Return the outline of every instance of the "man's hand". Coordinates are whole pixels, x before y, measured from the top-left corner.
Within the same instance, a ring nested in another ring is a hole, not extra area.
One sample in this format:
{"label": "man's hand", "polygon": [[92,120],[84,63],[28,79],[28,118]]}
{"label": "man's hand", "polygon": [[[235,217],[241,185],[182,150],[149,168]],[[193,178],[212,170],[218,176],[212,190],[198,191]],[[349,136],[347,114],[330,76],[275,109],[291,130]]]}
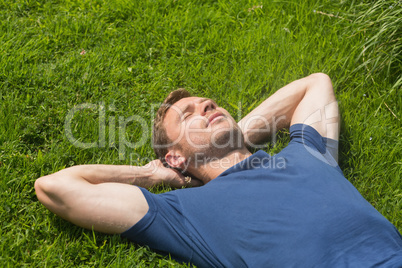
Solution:
{"label": "man's hand", "polygon": [[203,185],[203,184],[200,180],[189,177],[185,177],[181,172],[175,169],[165,167],[160,160],[153,160],[143,167],[152,170],[152,175],[149,179],[150,185],[147,187],[151,187],[155,185],[163,184],[169,186],[173,188],[188,187],[195,187]]}

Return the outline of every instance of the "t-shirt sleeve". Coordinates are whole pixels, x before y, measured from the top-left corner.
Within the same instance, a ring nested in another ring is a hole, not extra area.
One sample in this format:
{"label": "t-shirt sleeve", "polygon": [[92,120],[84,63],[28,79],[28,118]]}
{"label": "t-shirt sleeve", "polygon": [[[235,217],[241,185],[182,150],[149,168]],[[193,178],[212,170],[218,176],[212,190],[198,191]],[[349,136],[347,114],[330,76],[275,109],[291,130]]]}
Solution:
{"label": "t-shirt sleeve", "polygon": [[149,205],[149,209],[146,215],[136,224],[121,234],[121,236],[141,245],[147,245],[153,249],[165,253],[169,252],[175,255],[178,261],[186,262],[190,262],[192,257],[191,242],[185,224],[185,217],[176,217],[173,215],[181,215],[181,206],[179,200],[176,195],[168,193],[162,194],[154,194],[143,188],[140,188],[144,195]]}
{"label": "t-shirt sleeve", "polygon": [[291,142],[295,143],[299,143],[304,145],[306,150],[317,158],[334,167],[338,167],[338,148],[339,142],[335,140],[327,138],[322,137],[315,129],[308,125],[302,124],[295,124],[290,127],[290,134]]}

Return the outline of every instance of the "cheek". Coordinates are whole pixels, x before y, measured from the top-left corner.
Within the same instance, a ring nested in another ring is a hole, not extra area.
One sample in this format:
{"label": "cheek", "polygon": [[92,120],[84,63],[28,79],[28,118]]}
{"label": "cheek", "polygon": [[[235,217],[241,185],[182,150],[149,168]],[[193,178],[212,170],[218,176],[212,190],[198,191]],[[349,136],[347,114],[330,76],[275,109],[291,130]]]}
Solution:
{"label": "cheek", "polygon": [[236,122],[236,121],[231,115],[229,112],[222,108],[218,108],[221,110],[219,111],[226,115],[228,121]]}
{"label": "cheek", "polygon": [[207,120],[205,117],[199,116],[194,116],[184,122],[184,126],[186,129],[190,129],[194,131],[201,130],[205,129],[207,125]]}
{"label": "cheek", "polygon": [[207,126],[206,120],[207,119],[198,117],[199,118],[193,118],[187,121],[186,122],[185,127],[186,131],[184,136],[185,142],[191,146],[196,147],[206,145],[210,143],[208,143],[211,132],[211,130],[205,127]]}
{"label": "cheek", "polygon": [[185,135],[185,127],[183,124],[171,123],[170,124],[166,124],[165,127],[167,134],[167,135],[171,142],[171,146],[172,144],[173,146],[181,142],[181,141]]}

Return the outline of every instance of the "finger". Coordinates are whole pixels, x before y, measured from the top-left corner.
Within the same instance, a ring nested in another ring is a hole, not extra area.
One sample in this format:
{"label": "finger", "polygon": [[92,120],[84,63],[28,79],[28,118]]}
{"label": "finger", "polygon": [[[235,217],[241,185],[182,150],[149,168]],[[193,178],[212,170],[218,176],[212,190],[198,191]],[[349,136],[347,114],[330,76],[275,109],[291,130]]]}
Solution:
{"label": "finger", "polygon": [[204,185],[203,182],[197,179],[194,179],[190,177],[184,177],[183,175],[178,178],[174,179],[170,184],[170,186],[175,188],[188,187],[198,187]]}
{"label": "finger", "polygon": [[192,178],[190,182],[188,184],[189,186],[194,187],[198,187],[203,185],[205,184],[201,181],[197,179]]}
{"label": "finger", "polygon": [[177,188],[180,187],[198,187],[204,185],[204,183],[200,180],[189,176],[185,176],[179,171],[175,169],[171,169],[178,175],[178,180],[174,180],[174,183],[171,183],[176,185],[170,185]]}

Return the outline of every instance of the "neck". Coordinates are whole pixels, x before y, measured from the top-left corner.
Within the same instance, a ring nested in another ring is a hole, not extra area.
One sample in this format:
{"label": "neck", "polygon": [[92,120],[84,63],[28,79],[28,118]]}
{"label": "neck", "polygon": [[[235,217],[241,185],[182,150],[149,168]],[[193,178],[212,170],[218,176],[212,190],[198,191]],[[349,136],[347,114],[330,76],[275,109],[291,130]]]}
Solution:
{"label": "neck", "polygon": [[205,184],[214,179],[226,170],[250,156],[252,154],[245,148],[232,151],[221,157],[217,158],[205,156],[198,156],[195,161],[192,165],[188,167],[189,172],[196,175],[196,177],[203,181]]}

